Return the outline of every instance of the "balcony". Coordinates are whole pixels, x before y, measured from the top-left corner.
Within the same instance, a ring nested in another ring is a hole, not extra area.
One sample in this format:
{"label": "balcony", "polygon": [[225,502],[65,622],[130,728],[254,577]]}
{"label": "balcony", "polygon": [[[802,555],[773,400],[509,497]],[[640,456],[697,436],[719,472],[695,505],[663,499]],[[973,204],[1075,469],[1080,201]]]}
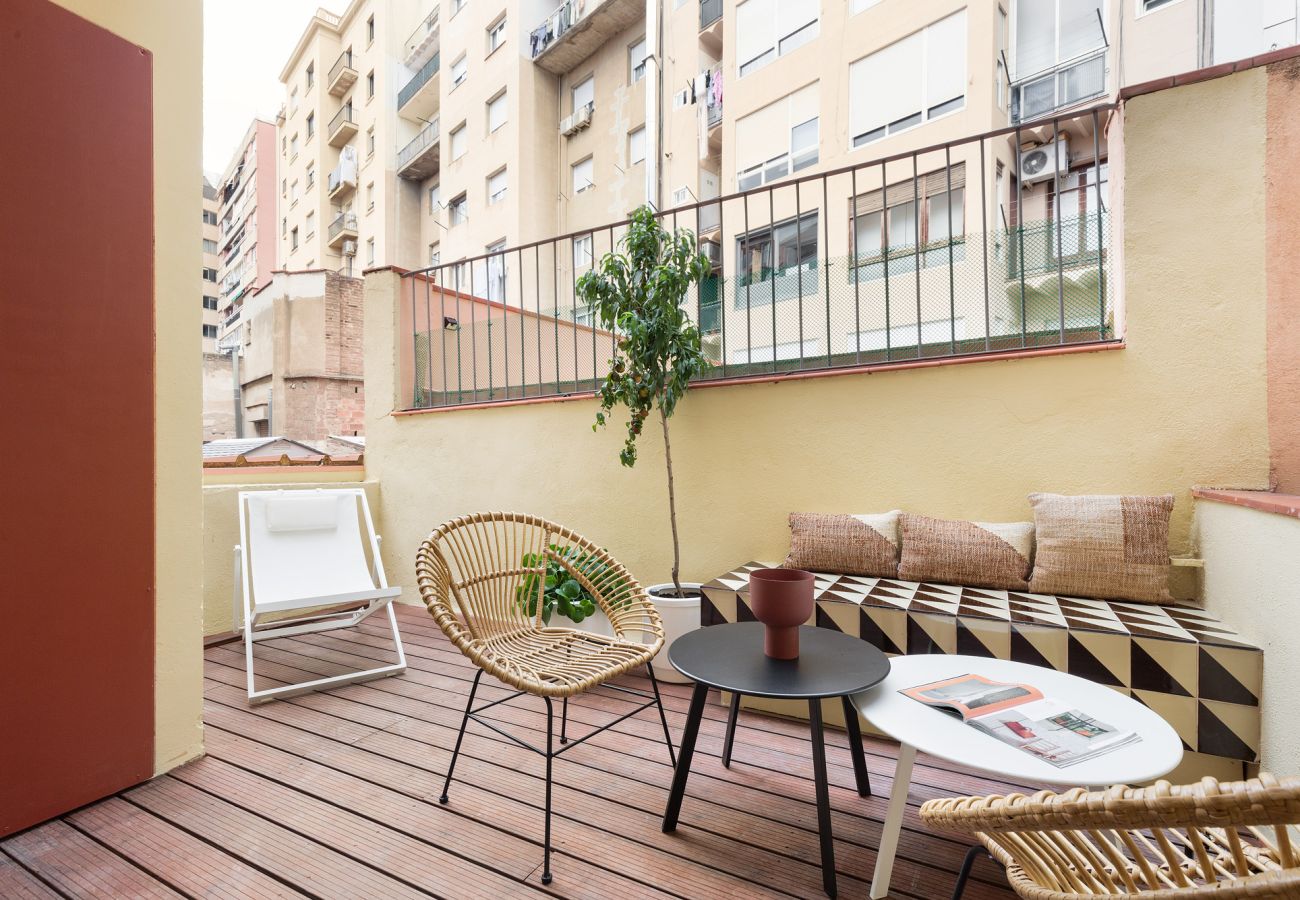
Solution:
{"label": "balcony", "polygon": [[700,0],[700,42],[715,56],[721,56],[722,47],[723,7],[723,0]]}
{"label": "balcony", "polygon": [[338,111],[329,123],[327,134],[327,143],[333,147],[341,147],[350,141],[358,130],[358,126],[353,116],[353,108],[350,102]]}
{"label": "balcony", "polygon": [[345,240],[355,240],[358,235],[358,222],[356,214],[350,211],[343,211],[338,213],[330,223],[327,234],[327,246],[337,250]]}
{"label": "balcony", "polygon": [[1019,79],[1011,84],[1011,114],[1013,124],[1030,122],[1104,95],[1107,91],[1106,70],[1106,49],[1102,49],[1062,63],[1054,68]]}
{"label": "balcony", "polygon": [[357,80],[358,74],[353,67],[353,52],[349,49],[342,52],[340,56],[331,68],[327,80],[327,92],[333,96],[338,97],[343,96]]}
{"label": "balcony", "polygon": [[405,50],[404,65],[411,70],[417,70],[430,60],[439,49],[439,9],[437,5],[417,26],[405,42]]}
{"label": "balcony", "polygon": [[429,120],[435,116],[439,106],[439,89],[440,53],[435,52],[398,92],[397,106],[399,114],[405,118],[417,121]]}
{"label": "balcony", "polygon": [[355,165],[346,165],[342,163],[328,174],[327,193],[329,200],[337,202],[344,199],[357,189],[357,178]]}
{"label": "balcony", "polygon": [[424,180],[439,171],[440,139],[438,120],[434,120],[423,128],[398,154],[397,165],[397,172],[400,177],[418,181]]}
{"label": "balcony", "polygon": [[529,50],[532,60],[542,69],[556,75],[564,74],[592,55],[597,49],[616,39],[619,34],[644,18],[644,3],[637,0],[587,0],[584,7],[574,0],[569,0],[550,13],[537,27],[549,29],[541,39],[535,39]]}

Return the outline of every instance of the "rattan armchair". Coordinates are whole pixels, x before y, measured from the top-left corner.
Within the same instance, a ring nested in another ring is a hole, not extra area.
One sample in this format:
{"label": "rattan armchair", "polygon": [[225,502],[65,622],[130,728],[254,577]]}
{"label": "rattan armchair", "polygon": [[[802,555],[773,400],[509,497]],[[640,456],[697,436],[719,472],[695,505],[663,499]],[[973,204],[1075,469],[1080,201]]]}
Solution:
{"label": "rattan armchair", "polygon": [[[478,666],[439,800],[445,804],[468,721],[473,720],[546,758],[544,863],[541,883],[550,884],[552,759],[610,727],[651,706],[657,707],[671,763],[675,764],[675,754],[651,661],[665,642],[662,622],[647,594],[625,568],[601,548],[571,530],[535,516],[494,512],[468,515],[439,525],[421,545],[416,562],[418,588],[430,613],[451,642]],[[588,591],[612,625],[614,637],[544,624],[543,597],[547,562],[557,563]],[[602,686],[643,700],[629,711],[571,743],[567,737],[567,709],[569,696]],[[498,723],[479,717],[480,712],[526,693],[544,699],[548,719],[545,751],[503,730]],[[485,672],[517,690],[511,695],[474,708],[475,695]],[[644,664],[653,692],[647,693],[608,682]],[[560,749],[554,749],[554,706],[561,699]]]}
{"label": "rattan armchair", "polygon": [[[1225,898],[1300,897],[1300,857],[1295,828],[1300,821],[1300,778],[1262,775],[1255,779],[1224,784],[1208,777],[1196,784],[1175,786],[1164,780],[1144,788],[1115,787],[1090,793],[1079,787],[1063,793],[938,799],[925,803],[919,813],[928,826],[975,835],[993,858],[1003,865],[1012,888],[1026,900],[1066,900],[1098,896],[1136,896],[1153,900],[1208,897]],[[972,852],[961,872],[954,897],[959,897],[974,856]]]}

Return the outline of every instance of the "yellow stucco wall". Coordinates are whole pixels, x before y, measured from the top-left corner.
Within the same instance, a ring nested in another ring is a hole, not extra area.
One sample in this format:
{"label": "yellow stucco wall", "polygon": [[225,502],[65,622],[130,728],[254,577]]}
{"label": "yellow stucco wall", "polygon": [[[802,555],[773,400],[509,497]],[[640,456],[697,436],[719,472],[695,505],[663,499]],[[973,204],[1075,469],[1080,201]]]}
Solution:
{"label": "yellow stucco wall", "polygon": [[[781,559],[788,546],[786,515],[793,510],[871,512],[900,507],[922,513],[993,521],[1027,519],[1030,491],[1175,493],[1172,551],[1190,551],[1191,485],[1266,486],[1268,474],[1264,380],[1264,73],[1255,71],[1132,100],[1124,124],[1126,169],[1127,347],[1120,350],[798,381],[698,389],[685,400],[672,424],[684,553],[683,577],[704,581],[747,559]],[[648,427],[639,465],[630,472],[616,462],[621,427],[594,434],[590,427],[597,406],[590,400],[397,416],[378,400],[393,396],[394,341],[393,274],[384,272],[367,278],[368,476],[382,485],[388,574],[413,596],[413,553],[425,533],[445,519],[474,510],[501,509],[534,512],[566,523],[608,547],[644,582],[664,581],[670,557],[661,441],[657,427]]]}
{"label": "yellow stucco wall", "polygon": [[195,274],[201,264],[202,0],[58,0],[63,7],[150,51],[153,56],[155,291],[156,547],[155,770],[159,773],[202,753],[201,558],[200,446],[202,441],[200,348],[201,303],[180,301],[182,297],[197,300]]}
{"label": "yellow stucco wall", "polygon": [[1209,500],[1196,501],[1195,530],[1205,562],[1204,578],[1206,607],[1233,626],[1246,639],[1264,649],[1262,705],[1261,769],[1279,775],[1300,775],[1300,732],[1294,721],[1295,698],[1300,692],[1300,656],[1294,652],[1295,628],[1279,628],[1279,623],[1295,623],[1300,614],[1300,519]]}
{"label": "yellow stucco wall", "polygon": [[238,492],[245,490],[299,490],[365,487],[373,519],[380,515],[379,496],[376,483],[359,481],[355,470],[336,474],[314,468],[306,468],[290,477],[280,469],[273,477],[263,477],[255,470],[243,470],[247,477],[241,480],[225,474],[205,475],[203,490],[203,632],[205,636],[223,635],[242,627],[242,613],[235,615],[233,587],[234,565],[233,547],[240,542],[237,503]]}

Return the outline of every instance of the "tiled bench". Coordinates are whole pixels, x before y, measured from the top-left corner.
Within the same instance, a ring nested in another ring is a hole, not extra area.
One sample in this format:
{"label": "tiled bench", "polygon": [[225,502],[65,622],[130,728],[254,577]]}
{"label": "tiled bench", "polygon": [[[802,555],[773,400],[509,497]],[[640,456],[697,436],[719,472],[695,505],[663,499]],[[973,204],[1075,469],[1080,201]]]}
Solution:
{"label": "tiled bench", "polygon": [[[816,574],[814,624],[858,636],[889,654],[945,653],[985,656],[1047,666],[1107,685],[1144,703],[1170,722],[1184,741],[1187,758],[1179,772],[1241,772],[1241,765],[1258,760],[1263,651],[1239,637],[1215,617],[1195,607],[1082,599],[847,575]],[[748,603],[748,572],[765,565],[752,561],[705,583],[700,622],[703,626],[754,619]]]}

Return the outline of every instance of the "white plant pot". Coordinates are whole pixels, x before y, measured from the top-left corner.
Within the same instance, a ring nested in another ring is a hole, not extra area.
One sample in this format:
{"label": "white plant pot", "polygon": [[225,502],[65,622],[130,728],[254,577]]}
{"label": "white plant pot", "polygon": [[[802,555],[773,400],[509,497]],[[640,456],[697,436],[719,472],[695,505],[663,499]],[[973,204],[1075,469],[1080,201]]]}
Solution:
{"label": "white plant pot", "polygon": [[[672,583],[651,585],[647,591],[659,614],[665,630],[665,640],[663,648],[656,658],[655,675],[661,681],[680,683],[689,683],[690,679],[678,672],[668,661],[668,651],[674,640],[699,627],[701,597],[656,596],[657,592],[665,591],[671,594],[676,590]],[[703,591],[700,583],[682,582],[681,587],[686,590]]]}
{"label": "white plant pot", "polygon": [[558,612],[553,613],[549,624],[554,627],[572,628],[578,630],[613,638],[614,632],[612,625],[606,615],[598,608],[593,614],[587,617],[581,623],[576,623],[568,617]]}

